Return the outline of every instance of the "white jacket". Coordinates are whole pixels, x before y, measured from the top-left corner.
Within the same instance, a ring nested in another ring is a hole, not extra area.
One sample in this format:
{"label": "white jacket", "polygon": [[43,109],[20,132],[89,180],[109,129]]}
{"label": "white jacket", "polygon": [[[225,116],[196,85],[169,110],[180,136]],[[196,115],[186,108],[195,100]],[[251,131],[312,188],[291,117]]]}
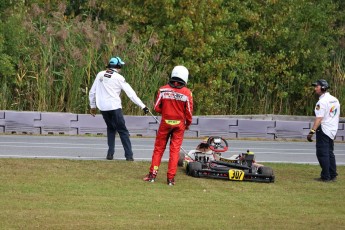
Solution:
{"label": "white jacket", "polygon": [[147,107],[143,103],[137,96],[135,92],[130,85],[126,82],[124,77],[118,73],[117,73],[115,69],[107,69],[109,70],[102,71],[98,73],[90,91],[89,94],[90,108],[97,108],[102,111],[108,111],[117,109],[122,108],[121,100],[120,95],[122,89],[133,103],[137,105],[142,108]]}
{"label": "white jacket", "polygon": [[321,95],[318,102],[316,103],[315,110],[316,117],[322,117],[321,126],[322,130],[326,135],[332,139],[335,139],[336,134],[338,130],[339,119],[340,113],[340,105],[338,99],[326,92],[325,94]]}

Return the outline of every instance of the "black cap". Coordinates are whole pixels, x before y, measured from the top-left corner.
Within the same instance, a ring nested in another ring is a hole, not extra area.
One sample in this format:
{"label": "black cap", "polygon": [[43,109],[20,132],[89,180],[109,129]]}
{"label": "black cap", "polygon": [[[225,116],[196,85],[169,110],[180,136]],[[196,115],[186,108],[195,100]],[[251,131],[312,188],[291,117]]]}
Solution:
{"label": "black cap", "polygon": [[311,86],[318,86],[318,85],[322,87],[320,88],[327,89],[329,88],[329,85],[327,81],[323,79],[320,79],[315,82],[311,84],[313,85]]}

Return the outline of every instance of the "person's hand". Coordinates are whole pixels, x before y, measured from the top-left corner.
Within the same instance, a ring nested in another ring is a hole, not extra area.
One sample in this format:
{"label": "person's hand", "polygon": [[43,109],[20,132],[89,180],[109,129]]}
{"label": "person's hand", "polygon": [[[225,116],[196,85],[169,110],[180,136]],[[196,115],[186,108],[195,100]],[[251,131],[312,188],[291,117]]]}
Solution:
{"label": "person's hand", "polygon": [[313,142],[312,138],[313,134],[309,134],[307,135],[307,139],[309,142]]}
{"label": "person's hand", "polygon": [[95,117],[97,110],[96,108],[91,108],[90,110],[90,114],[94,117]]}
{"label": "person's hand", "polygon": [[189,126],[185,126],[185,130],[189,130]]}
{"label": "person's hand", "polygon": [[312,138],[315,132],[315,130],[311,129],[308,135],[307,136],[307,140],[310,142],[314,141],[312,139]]}
{"label": "person's hand", "polygon": [[142,109],[144,113],[145,114],[149,113],[149,109],[146,107],[145,107]]}

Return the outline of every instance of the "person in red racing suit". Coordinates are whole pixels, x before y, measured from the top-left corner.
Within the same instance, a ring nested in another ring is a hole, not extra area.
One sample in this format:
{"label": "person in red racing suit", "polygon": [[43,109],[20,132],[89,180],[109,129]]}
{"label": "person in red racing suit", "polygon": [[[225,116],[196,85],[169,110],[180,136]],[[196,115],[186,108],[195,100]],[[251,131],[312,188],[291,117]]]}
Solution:
{"label": "person in red racing suit", "polygon": [[175,182],[174,178],[177,170],[180,148],[182,144],[185,129],[188,130],[192,120],[193,104],[192,93],[186,86],[188,79],[188,71],[186,67],[182,66],[175,66],[172,72],[171,78],[168,84],[159,89],[154,109],[157,112],[162,114],[162,118],[155,141],[155,145],[152,158],[152,161],[149,174],[143,179],[146,181],[154,182],[156,178],[163,154],[165,150],[167,143],[170,137],[170,153],[168,166],[167,179],[168,185],[174,185]]}

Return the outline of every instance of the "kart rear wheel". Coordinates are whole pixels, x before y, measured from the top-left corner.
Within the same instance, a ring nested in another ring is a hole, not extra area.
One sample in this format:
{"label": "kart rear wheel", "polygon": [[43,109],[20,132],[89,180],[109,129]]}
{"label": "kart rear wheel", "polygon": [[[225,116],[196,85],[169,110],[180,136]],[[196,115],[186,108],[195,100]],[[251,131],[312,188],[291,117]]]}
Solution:
{"label": "kart rear wheel", "polygon": [[180,152],[179,155],[178,166],[182,167],[183,166],[183,162],[185,157],[185,154],[182,152]]}
{"label": "kart rear wheel", "polygon": [[263,167],[258,168],[258,174],[264,175],[265,177],[270,178],[268,179],[272,182],[274,182],[275,177],[273,171],[273,169],[269,167],[261,166]]}
{"label": "kart rear wheel", "polygon": [[258,173],[266,176],[273,176],[273,172],[272,168],[263,166],[258,169]]}
{"label": "kart rear wheel", "polygon": [[188,169],[187,174],[190,176],[194,177],[198,177],[198,172],[196,171],[201,170],[202,170],[202,164],[199,162],[190,162],[188,165]]}

